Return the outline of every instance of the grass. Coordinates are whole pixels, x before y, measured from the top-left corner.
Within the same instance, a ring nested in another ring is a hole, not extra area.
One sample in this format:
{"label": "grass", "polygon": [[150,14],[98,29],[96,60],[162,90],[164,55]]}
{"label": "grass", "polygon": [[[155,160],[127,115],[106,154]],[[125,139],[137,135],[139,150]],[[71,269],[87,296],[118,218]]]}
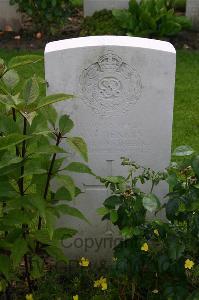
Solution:
{"label": "grass", "polygon": [[[179,145],[188,144],[194,148],[195,150],[199,151],[199,51],[195,51],[179,50],[177,53],[177,63],[176,82],[175,99],[174,112],[173,135],[173,142],[172,147],[173,149]],[[44,71],[42,62],[36,66],[27,68],[25,70],[21,70],[21,74],[24,79],[29,77],[33,72],[40,76],[44,76]],[[3,59],[7,60],[16,55],[21,54],[27,54],[27,52],[8,51],[6,50],[0,49],[0,55]],[[36,53],[42,54],[42,51]]]}

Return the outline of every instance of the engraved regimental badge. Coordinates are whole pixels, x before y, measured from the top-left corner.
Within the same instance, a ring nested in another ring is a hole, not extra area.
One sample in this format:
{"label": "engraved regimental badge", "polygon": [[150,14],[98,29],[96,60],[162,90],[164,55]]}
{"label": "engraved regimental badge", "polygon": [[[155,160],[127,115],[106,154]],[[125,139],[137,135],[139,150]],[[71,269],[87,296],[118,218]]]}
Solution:
{"label": "engraved regimental badge", "polygon": [[140,76],[135,68],[123,61],[123,59],[111,51],[107,51],[103,56],[99,57],[98,61],[91,64],[88,68],[84,69],[80,77],[81,93],[86,104],[94,110],[98,114],[106,116],[119,112],[119,113],[127,111],[130,105],[135,104],[140,97],[142,85]]}

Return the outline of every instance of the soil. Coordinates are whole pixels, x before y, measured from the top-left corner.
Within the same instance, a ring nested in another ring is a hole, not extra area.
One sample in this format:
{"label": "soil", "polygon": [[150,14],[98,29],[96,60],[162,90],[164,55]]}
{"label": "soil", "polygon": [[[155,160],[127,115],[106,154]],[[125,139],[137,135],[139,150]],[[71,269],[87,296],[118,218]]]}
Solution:
{"label": "soil", "polygon": [[[47,42],[63,39],[73,38],[78,37],[81,30],[81,26],[83,21],[83,13],[80,9],[75,15],[70,18],[68,23],[66,27],[59,35],[51,37],[47,37],[42,34],[34,33],[29,30],[22,30],[19,32],[0,32],[0,48],[16,50],[29,50],[27,51],[36,50],[43,50]],[[190,31],[183,31],[177,35],[179,36],[163,39],[172,43],[176,49],[182,49],[199,50],[199,32],[188,30]]]}

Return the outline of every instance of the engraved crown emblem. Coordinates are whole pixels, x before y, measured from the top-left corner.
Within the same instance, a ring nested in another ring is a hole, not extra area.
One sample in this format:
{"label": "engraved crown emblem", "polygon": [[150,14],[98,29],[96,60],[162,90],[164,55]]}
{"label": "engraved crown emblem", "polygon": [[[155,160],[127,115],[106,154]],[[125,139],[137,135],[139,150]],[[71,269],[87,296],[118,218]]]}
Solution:
{"label": "engraved crown emblem", "polygon": [[102,56],[98,59],[98,63],[100,67],[101,71],[111,70],[116,71],[118,70],[122,63],[122,59],[118,56],[110,51],[106,53],[106,54]]}

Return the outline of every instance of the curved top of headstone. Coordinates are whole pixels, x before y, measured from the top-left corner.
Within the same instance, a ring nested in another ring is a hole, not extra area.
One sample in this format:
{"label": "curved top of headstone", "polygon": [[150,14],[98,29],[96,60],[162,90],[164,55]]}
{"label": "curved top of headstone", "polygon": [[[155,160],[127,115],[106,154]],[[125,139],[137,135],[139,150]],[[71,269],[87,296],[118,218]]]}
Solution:
{"label": "curved top of headstone", "polygon": [[174,53],[176,53],[174,46],[170,43],[169,42],[151,39],[134,37],[124,36],[87,36],[89,37],[84,37],[68,39],[51,42],[46,45],[45,52],[46,53],[63,50],[76,48],[110,46],[116,46],[127,47],[142,48],[160,51]]}

